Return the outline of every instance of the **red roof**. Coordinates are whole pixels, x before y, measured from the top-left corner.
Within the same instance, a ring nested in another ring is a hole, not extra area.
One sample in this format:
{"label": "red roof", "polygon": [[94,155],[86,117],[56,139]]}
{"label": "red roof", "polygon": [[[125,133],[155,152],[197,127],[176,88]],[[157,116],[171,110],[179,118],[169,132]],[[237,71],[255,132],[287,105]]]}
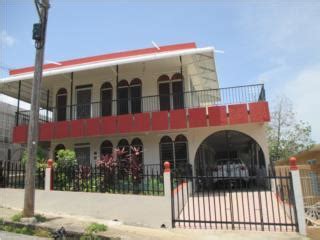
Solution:
{"label": "red roof", "polygon": [[[127,51],[112,53],[94,56],[88,57],[69,60],[58,62],[62,65],[51,64],[53,63],[48,64],[44,64],[44,69],[52,69],[52,68],[56,69],[74,65],[82,64],[101,61],[108,60],[113,60],[121,58],[131,57],[140,55],[151,54],[155,53],[172,51],[188,49],[196,48],[196,43],[184,43],[182,44],[169,45],[163,46],[158,46],[160,47],[159,51],[157,48],[147,48]],[[25,73],[32,72],[34,71],[34,67],[26,67],[24,68],[14,69],[9,71],[9,75],[13,75]]]}

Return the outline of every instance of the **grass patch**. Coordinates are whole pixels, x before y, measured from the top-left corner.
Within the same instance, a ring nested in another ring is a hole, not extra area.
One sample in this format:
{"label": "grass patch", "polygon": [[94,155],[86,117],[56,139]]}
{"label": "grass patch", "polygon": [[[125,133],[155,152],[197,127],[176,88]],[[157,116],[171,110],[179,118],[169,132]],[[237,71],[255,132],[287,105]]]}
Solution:
{"label": "grass patch", "polygon": [[86,231],[84,235],[80,237],[80,240],[97,240],[102,239],[99,236],[95,236],[96,233],[100,232],[107,231],[107,226],[103,224],[95,223],[91,223],[86,229]]}
{"label": "grass patch", "polygon": [[11,217],[11,220],[14,222],[20,222],[22,217],[22,213],[18,213],[14,215]]}
{"label": "grass patch", "polygon": [[93,223],[89,225],[86,229],[86,233],[88,234],[92,234],[105,231],[107,230],[107,226],[103,224],[95,223]]}
{"label": "grass patch", "polygon": [[43,222],[47,221],[47,219],[44,215],[38,214],[37,214],[34,216],[37,222]]}
{"label": "grass patch", "polygon": [[23,226],[6,225],[3,221],[1,222],[0,223],[0,229],[1,231],[12,232],[14,233],[27,235],[43,237],[51,238],[52,236],[50,232],[46,230],[42,229],[33,229],[32,227],[24,226]]}

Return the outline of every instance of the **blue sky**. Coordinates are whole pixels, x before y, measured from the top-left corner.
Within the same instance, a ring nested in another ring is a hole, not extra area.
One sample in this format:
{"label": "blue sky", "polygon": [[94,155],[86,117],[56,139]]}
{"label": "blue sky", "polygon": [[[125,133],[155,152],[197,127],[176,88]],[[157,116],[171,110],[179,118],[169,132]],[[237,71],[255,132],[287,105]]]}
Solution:
{"label": "blue sky", "polygon": [[[160,45],[195,41],[199,47],[213,46],[226,52],[215,56],[219,81],[222,87],[264,82],[266,86],[268,99],[271,103],[283,93],[292,100],[299,119],[307,121],[312,125],[314,139],[320,143],[320,5],[320,1],[268,1],[264,0],[228,1],[142,1],[138,2],[86,0],[51,0],[51,7],[49,11],[49,16],[46,51],[46,59],[56,61],[81,57],[122,50],[151,47],[152,40]],[[36,11],[33,4],[33,0],[0,0],[0,55],[1,77],[6,75],[5,68],[17,68],[32,65],[34,61],[35,50],[31,36],[32,26],[37,20]]]}

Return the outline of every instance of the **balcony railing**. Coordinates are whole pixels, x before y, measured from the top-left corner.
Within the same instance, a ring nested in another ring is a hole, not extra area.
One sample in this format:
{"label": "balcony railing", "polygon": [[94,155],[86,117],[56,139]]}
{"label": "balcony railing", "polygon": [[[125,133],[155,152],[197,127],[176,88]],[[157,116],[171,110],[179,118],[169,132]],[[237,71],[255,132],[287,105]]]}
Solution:
{"label": "balcony railing", "polygon": [[[50,122],[91,118],[127,114],[132,114],[144,112],[152,112],[179,109],[186,109],[200,107],[205,107],[217,105],[228,105],[242,103],[256,102],[265,100],[265,92],[263,84],[258,84],[254,85],[250,85],[234,87],[185,92],[166,95],[158,95],[126,99],[119,99],[110,101],[98,102],[94,102],[86,104],[78,104],[63,106],[58,106],[51,109],[40,109],[39,122]],[[30,111],[21,111],[16,113],[17,125],[28,124],[29,121]]]}

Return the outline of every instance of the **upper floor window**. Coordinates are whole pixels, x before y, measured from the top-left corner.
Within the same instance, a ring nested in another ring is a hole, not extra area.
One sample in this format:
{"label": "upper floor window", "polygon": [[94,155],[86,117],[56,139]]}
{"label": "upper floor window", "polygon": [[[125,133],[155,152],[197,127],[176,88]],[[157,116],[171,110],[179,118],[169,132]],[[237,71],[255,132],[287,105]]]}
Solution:
{"label": "upper floor window", "polygon": [[56,98],[56,105],[57,117],[57,121],[65,121],[67,116],[67,90],[64,88],[60,88],[57,93]]}
{"label": "upper floor window", "polygon": [[158,78],[159,97],[160,99],[160,110],[180,109],[184,107],[183,85],[183,78],[182,74],[178,73],[176,73],[170,79],[167,75],[163,75]]}
{"label": "upper floor window", "polygon": [[101,91],[101,116],[108,116],[112,115],[112,85],[108,82],[104,82],[106,83],[102,84],[100,91]]}
{"label": "upper floor window", "polygon": [[122,80],[118,83],[117,90],[117,109],[118,115],[125,114],[127,114],[129,111],[128,106],[129,90],[129,86],[127,81],[126,80]]}
{"label": "upper floor window", "polygon": [[131,113],[140,113],[142,109],[141,108],[141,104],[142,86],[141,80],[137,78],[136,78],[132,80],[130,84],[130,89],[131,107]]}

